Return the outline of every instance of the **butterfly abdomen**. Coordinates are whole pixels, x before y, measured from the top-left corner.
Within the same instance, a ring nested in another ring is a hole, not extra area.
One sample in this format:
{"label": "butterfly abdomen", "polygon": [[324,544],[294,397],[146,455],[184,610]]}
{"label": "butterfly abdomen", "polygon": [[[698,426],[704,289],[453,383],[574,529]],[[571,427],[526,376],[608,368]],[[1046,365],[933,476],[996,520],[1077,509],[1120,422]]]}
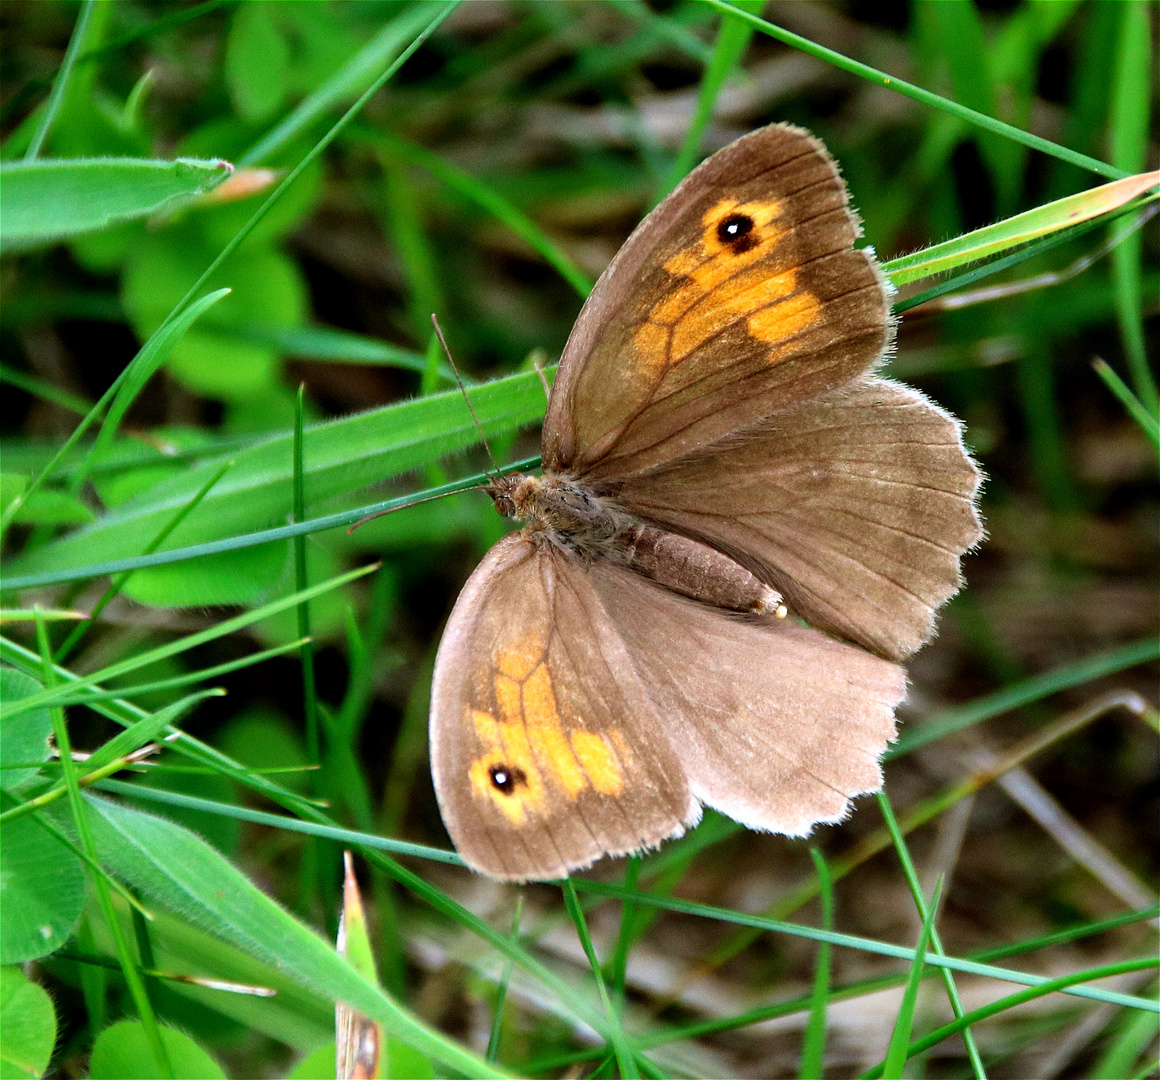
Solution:
{"label": "butterfly abdomen", "polygon": [[493,485],[493,497],[500,512],[525,522],[526,533],[533,543],[549,544],[587,562],[602,559],[625,566],[685,596],[728,610],[785,616],[781,596],[738,563],[711,546],[646,523],[569,478],[551,475],[540,478],[512,475]]}

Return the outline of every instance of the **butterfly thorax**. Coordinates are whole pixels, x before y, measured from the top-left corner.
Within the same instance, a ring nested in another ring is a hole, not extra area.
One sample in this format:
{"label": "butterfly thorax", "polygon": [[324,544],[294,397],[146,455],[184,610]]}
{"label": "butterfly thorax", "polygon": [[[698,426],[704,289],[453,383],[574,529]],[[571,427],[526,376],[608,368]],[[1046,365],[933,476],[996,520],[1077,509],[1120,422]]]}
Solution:
{"label": "butterfly thorax", "polygon": [[550,475],[540,478],[517,473],[500,477],[487,488],[500,514],[524,522],[527,539],[538,546],[550,546],[585,563],[603,559],[629,568],[685,596],[728,610],[785,616],[786,610],[779,594],[730,557],[703,542],[668,531],[643,520],[567,476]]}

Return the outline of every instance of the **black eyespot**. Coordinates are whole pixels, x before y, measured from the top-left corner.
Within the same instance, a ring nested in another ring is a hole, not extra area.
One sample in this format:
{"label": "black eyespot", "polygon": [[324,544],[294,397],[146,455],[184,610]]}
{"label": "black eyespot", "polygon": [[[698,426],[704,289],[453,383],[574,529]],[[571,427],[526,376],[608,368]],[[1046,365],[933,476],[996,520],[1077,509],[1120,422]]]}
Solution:
{"label": "black eyespot", "polygon": [[518,767],[501,764],[494,764],[489,769],[489,776],[494,787],[501,792],[509,795],[514,793],[517,788],[526,785],[527,779],[525,772]]}
{"label": "black eyespot", "polygon": [[718,240],[723,244],[729,246],[733,252],[738,253],[750,250],[759,242],[757,237],[752,235],[756,224],[753,219],[747,215],[738,213],[729,215],[720,221],[716,229]]}

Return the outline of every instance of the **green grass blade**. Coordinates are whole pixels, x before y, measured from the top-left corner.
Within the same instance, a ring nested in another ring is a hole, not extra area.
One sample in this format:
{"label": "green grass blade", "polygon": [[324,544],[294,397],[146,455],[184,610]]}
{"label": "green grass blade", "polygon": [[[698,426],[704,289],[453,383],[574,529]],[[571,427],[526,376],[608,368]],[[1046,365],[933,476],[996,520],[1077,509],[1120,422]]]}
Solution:
{"label": "green grass blade", "polygon": [[[1105,965],[1049,980],[975,1010],[939,1028],[913,1043],[906,1050],[906,1057],[911,1057],[932,1047],[944,1040],[987,1018],[1000,1014],[1016,1006],[1054,992],[1071,990],[1080,982],[1097,980],[1138,971],[1153,970],[1160,967],[1160,961],[1152,956],[1123,962]],[[858,1080],[875,1080],[884,1074],[880,1066],[865,1073]]]}
{"label": "green grass blade", "polygon": [[[1014,253],[942,282],[935,286],[896,302],[893,306],[894,313],[899,314],[947,294],[964,290],[973,283],[1026,261],[1058,246],[1073,241],[1107,223],[1103,218],[1060,231],[1020,247]],[[995,299],[1003,292],[1012,292],[1017,284],[1023,292],[1060,283],[1083,272],[1115,247],[1105,242],[1063,270],[1034,277],[1028,282],[1018,282],[995,287]],[[1111,213],[1106,220],[1115,221],[1128,214],[1132,214],[1131,230],[1138,230],[1160,209],[1155,202],[1150,202],[1147,209],[1136,213],[1133,207]],[[955,309],[963,305],[954,303]]]}
{"label": "green grass blade", "polygon": [[[620,925],[616,944],[608,965],[609,976],[618,1005],[622,1010],[625,1000],[628,954],[635,938],[636,905],[630,902],[624,902],[621,907]],[[628,858],[625,869],[624,888],[630,891],[635,891],[641,867],[641,857],[635,855]]]}
{"label": "green grass blade", "polygon": [[84,43],[92,14],[96,5],[96,0],[85,0],[80,11],[61,65],[54,79],[51,90],[24,156],[24,160],[33,160],[38,157],[64,98],[72,72]]}
{"label": "green grass blade", "polygon": [[271,900],[210,845],[179,825],[95,798],[89,803],[95,812],[102,858],[115,872],[154,900],[262,961],[275,964],[301,984],[339,1000],[383,1024],[388,1033],[458,1072],[475,1077],[501,1078],[510,1075],[462,1048],[456,1041],[418,1020],[354,970],[329,944]]}
{"label": "green grass blade", "polygon": [[289,143],[313,123],[342,102],[364,90],[382,68],[398,58],[406,43],[422,32],[430,22],[430,7],[425,4],[416,4],[391,21],[337,72],[311,93],[282,121],[241,156],[238,162],[239,166],[252,166],[261,162]]}
{"label": "green grass blade", "polygon": [[[173,1070],[166,1049],[162,1042],[155,1014],[140,970],[130,952],[114,907],[110,890],[103,876],[95,873],[92,879],[102,914],[114,939],[120,965],[144,1031],[158,1074],[164,1078],[172,1078]],[[86,804],[81,794],[68,730],[60,707],[49,708],[56,745],[59,752],[64,786],[67,791],[73,824],[89,867],[103,864],[96,847]],[[44,685],[51,692],[55,683],[55,672],[45,623],[38,620],[37,631]]]}
{"label": "green grass blade", "polygon": [[[252,325],[243,328],[243,335],[246,339],[275,344],[285,355],[319,361],[336,361],[341,363],[378,365],[401,368],[421,373],[426,369],[425,355],[372,338],[329,327],[314,326],[300,327],[285,327]],[[450,382],[455,381],[450,367],[444,366],[439,371]]]}
{"label": "green grass blade", "polygon": [[132,698],[174,689],[215,678],[257,664],[300,648],[302,642],[298,640],[208,668],[161,680],[102,691],[83,690],[72,696],[63,698],[60,703],[62,707],[79,704],[90,705],[95,702]]}
{"label": "green grass blade", "polygon": [[621,1075],[626,1080],[636,1080],[640,1075],[634,1050],[626,1038],[622,1028],[619,1014],[608,992],[602,971],[572,879],[568,878],[560,883],[566,910],[573,923],[590,966],[611,1031],[611,1039]]}
{"label": "green grass blade", "polygon": [[1095,371],[1118,399],[1154,445],[1160,450],[1160,421],[1154,413],[1149,411],[1116,372],[1103,359],[1098,359],[1092,363]]}
{"label": "green grass blade", "polygon": [[[823,930],[803,925],[680,899],[660,897],[650,893],[628,894],[619,886],[578,878],[574,884],[581,891],[607,897],[623,899],[630,895],[635,897],[639,903],[658,907],[668,910],[776,933],[784,933],[816,941],[828,941],[833,945],[858,949],[870,953],[913,962],[916,954],[914,949],[847,934]],[[1005,968],[995,967],[956,957],[928,953],[924,959],[926,964],[1036,987],[1045,981],[1042,977]],[[1160,1003],[1090,987],[1072,986],[1067,991],[1076,996],[1126,1005],[1160,1014]]]}
{"label": "green grass blade", "polygon": [[[78,785],[90,785],[108,776],[114,764],[117,771],[125,766],[124,758],[157,737],[161,731],[173,724],[182,714],[207,697],[225,695],[223,690],[207,690],[192,694],[123,730],[96,750],[84,763],[85,773],[75,773],[76,765],[72,766]],[[21,805],[0,813],[0,824],[47,805],[69,792],[67,782],[62,782]]]}
{"label": "green grass blade", "polygon": [[1145,173],[1129,176],[1047,204],[884,264],[883,270],[896,286],[904,284],[945,271],[1071,227],[1084,221],[1116,211],[1149,192],[1160,184],[1160,173]]}
{"label": "green grass blade", "polygon": [[299,602],[336,588],[374,571],[375,565],[359,568],[337,576],[310,588],[273,601],[202,631],[144,652],[78,679],[70,685],[44,689],[9,705],[6,714],[9,719],[28,710],[56,705],[68,695],[76,690],[116,678],[148,665],[181,653],[241,629],[280,611],[296,606]]}
{"label": "green grass blade", "polygon": [[[426,464],[436,457],[478,444],[480,436],[462,394],[457,390],[406,401],[316,425],[305,432],[306,482],[310,502],[330,499]],[[180,506],[187,503],[222,462],[210,460],[161,482],[102,516],[96,523],[26,555],[10,567],[5,589],[27,587],[19,580],[30,571],[51,570],[119,557],[127,550],[141,550]],[[175,534],[186,544],[231,537],[283,520],[292,496],[292,433],[287,432],[229,454],[236,465]],[[544,412],[544,394],[535,372],[524,372],[466,390],[487,437],[494,437],[539,420]],[[415,496],[417,501],[443,492],[436,489]],[[333,524],[350,524],[364,514],[358,514],[345,523],[332,515]],[[266,541],[251,540],[240,546]]]}
{"label": "green grass blade", "polygon": [[29,394],[43,399],[82,416],[92,407],[90,402],[74,394],[47,381],[0,363],[0,382],[17,387]]}
{"label": "green grass blade", "polygon": [[[116,577],[94,606],[89,617],[91,621],[75,628],[57,650],[54,658],[57,663],[61,663],[68,657],[87,629],[100,615],[108,604],[120,593],[131,576],[131,571]],[[189,503],[178,511],[166,525],[146,547],[143,554],[147,555],[156,550],[173,531],[233,466],[233,462],[228,462],[212,475]]]}
{"label": "green grass blade", "polygon": [[[890,803],[884,791],[879,791],[876,797],[900,860],[917,909],[924,923],[931,917],[932,904],[928,906],[914,865]],[[986,1080],[985,1071],[973,1033],[968,1026],[962,1033],[973,1072],[977,1080]],[[944,967],[940,972],[953,1013],[959,1019],[965,1014],[952,972]],[[930,932],[930,943],[934,952],[940,955],[946,955],[937,930],[932,924]]]}
{"label": "green grass blade", "polygon": [[[498,1057],[502,1033],[504,1008],[512,970],[512,960],[506,958],[496,993],[493,1020],[486,1053],[486,1060],[493,1063]],[[511,928],[512,941],[518,942],[523,903],[523,894],[516,896],[516,901]]]}
{"label": "green grass blade", "polygon": [[565,279],[581,298],[586,298],[594,284],[551,239],[525,214],[492,186],[451,164],[438,155],[387,132],[375,130],[359,131],[360,137],[378,147],[385,155],[423,168],[466,199],[477,204],[506,225],[519,236]]}
{"label": "green grass blade", "polygon": [[1148,1054],[1149,1049],[1159,1033],[1157,1019],[1142,1013],[1131,1013],[1120,1016],[1106,1047],[1087,1074],[1093,1080],[1127,1080],[1139,1073],[1141,1056],[1147,1054],[1145,1075],[1154,1074],[1157,1068],[1155,1053]]}
{"label": "green grass blade", "polygon": [[230,293],[230,288],[221,288],[201,298],[160,327],[150,338],[129,364],[90,453],[90,459],[100,458],[110,445],[125,414],[168,355],[171,348],[199,317]]}
{"label": "green grass blade", "polygon": [[1160,641],[1146,639],[1100,653],[1079,662],[1071,663],[981,696],[962,706],[934,714],[919,727],[905,733],[885,756],[889,759],[908,753],[919,747],[1007,711],[1042,699],[1062,690],[1153,660],[1160,658]]}
{"label": "green grass blade", "polygon": [[[1152,33],[1149,6],[1138,2],[1120,4],[1121,27],[1116,57],[1110,119],[1112,158],[1117,166],[1128,169],[1143,169],[1146,156],[1154,75],[1151,55]],[[1154,414],[1160,409],[1160,394],[1147,359],[1143,323],[1143,291],[1141,285],[1142,238],[1138,233],[1124,238],[1112,254],[1116,304],[1125,351],[1135,390],[1147,409]]]}
{"label": "green grass blade", "polygon": [[[289,525],[143,556],[120,559],[60,571],[10,576],[4,580],[5,590],[17,590],[49,584],[55,584],[173,563],[199,557],[283,540],[331,528],[349,526],[371,515],[402,509],[433,498],[482,487],[489,481],[489,474],[481,473],[459,480],[450,482],[428,492],[408,495],[314,519],[295,525]],[[541,460],[537,456],[512,464],[515,470],[534,468]]]}
{"label": "green grass blade", "polygon": [[902,94],[930,107],[943,111],[982,129],[994,133],[1111,179],[1121,179],[1125,174],[1124,170],[1067,148],[981,113],[843,55],[741,10],[723,0],[702,0],[706,4],[724,12],[730,12],[769,36],[875,84]]}
{"label": "green grass blade", "polygon": [[[661,188],[655,193],[654,204],[664,198],[692,168],[698,159],[702,135],[712,116],[716,102],[721,90],[742,59],[754,32],[754,28],[723,13],[712,55],[701,80],[693,117],[677,155]],[[764,5],[763,0],[738,0],[736,7],[757,16]]]}
{"label": "green grass blade", "polygon": [[[824,1073],[827,1004],[830,999],[831,949],[829,942],[819,942],[813,990],[810,999],[810,1013],[803,1041],[799,1073],[802,1080],[820,1080]],[[810,852],[819,880],[822,911],[822,925],[825,930],[833,930],[834,901],[832,881],[824,856],[816,847],[811,847]]]}
{"label": "green grass blade", "polygon": [[942,889],[941,877],[936,886],[924,918],[918,943],[896,1022],[892,1033],[882,1074],[883,1080],[901,1080],[906,1059],[916,1006],[922,979],[924,958],[932,935]]}
{"label": "green grass blade", "polygon": [[[303,701],[306,723],[308,763],[316,767],[321,761],[319,734],[318,705],[315,683],[314,659],[309,601],[305,596],[309,586],[306,558],[305,535],[298,535],[293,540],[295,576],[295,589],[302,598],[296,606],[298,634],[302,642],[300,652],[303,686]],[[303,455],[303,418],[304,386],[300,385],[297,393],[293,439],[293,497],[292,520],[298,524],[306,519]]]}

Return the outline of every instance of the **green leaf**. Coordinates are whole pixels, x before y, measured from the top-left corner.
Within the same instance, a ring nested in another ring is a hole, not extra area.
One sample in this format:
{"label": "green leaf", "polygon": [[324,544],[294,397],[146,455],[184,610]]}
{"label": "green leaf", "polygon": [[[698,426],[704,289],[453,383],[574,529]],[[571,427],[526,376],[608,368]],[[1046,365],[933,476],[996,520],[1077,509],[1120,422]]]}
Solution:
{"label": "green leaf", "polygon": [[279,109],[286,95],[286,76],[290,58],[289,45],[278,24],[278,5],[262,4],[241,4],[235,11],[226,47],[225,72],[231,96],[239,115],[250,121],[262,121]]}
{"label": "green leaf", "polygon": [[65,943],[79,920],[85,902],[85,868],[74,852],[39,824],[34,816],[28,815],[0,825],[0,964],[22,963],[52,954]]}
{"label": "green leaf", "polygon": [[336,1045],[332,1042],[314,1051],[298,1062],[295,1066],[287,1075],[287,1080],[334,1080],[336,1073],[335,1065],[336,1057]]}
{"label": "green leaf", "polygon": [[[75,497],[66,492],[38,490],[26,499],[11,517],[13,521],[31,524],[86,524],[96,519],[94,513]],[[6,509],[25,492],[28,486],[28,476],[6,473],[0,475],[0,506]]]}
{"label": "green leaf", "polygon": [[139,570],[128,579],[122,590],[124,594],[143,604],[158,607],[180,607],[249,604],[259,599],[280,579],[287,565],[288,551],[286,541],[208,556],[187,562]]}
{"label": "green leaf", "polygon": [[[123,1020],[103,1030],[93,1044],[88,1075],[94,1080],[152,1080],[156,1075],[156,1067],[141,1023],[135,1020]],[[215,1080],[226,1075],[214,1059],[187,1035],[168,1027],[160,1027],[160,1035],[173,1070],[174,1080]]]}
{"label": "green leaf", "polygon": [[17,967],[2,967],[0,971],[0,1029],[4,1034],[3,1047],[0,1051],[0,1078],[40,1077],[47,1069],[56,1040],[56,1018],[51,999],[43,987],[27,979]]}
{"label": "green leaf", "polygon": [[233,172],[233,166],[225,161],[181,158],[174,161],[125,158],[81,158],[9,163],[0,166],[0,186],[4,209],[0,222],[0,242],[22,247],[105,227],[118,222],[143,217],[215,188]]}
{"label": "green leaf", "polygon": [[[37,709],[12,718],[5,708],[0,714],[0,765],[47,761],[50,755],[51,720],[47,709]],[[40,691],[43,686],[27,675],[8,667],[0,668],[0,704],[6,704]],[[0,790],[15,791],[37,775],[38,769],[33,767],[25,769],[0,768]]]}

